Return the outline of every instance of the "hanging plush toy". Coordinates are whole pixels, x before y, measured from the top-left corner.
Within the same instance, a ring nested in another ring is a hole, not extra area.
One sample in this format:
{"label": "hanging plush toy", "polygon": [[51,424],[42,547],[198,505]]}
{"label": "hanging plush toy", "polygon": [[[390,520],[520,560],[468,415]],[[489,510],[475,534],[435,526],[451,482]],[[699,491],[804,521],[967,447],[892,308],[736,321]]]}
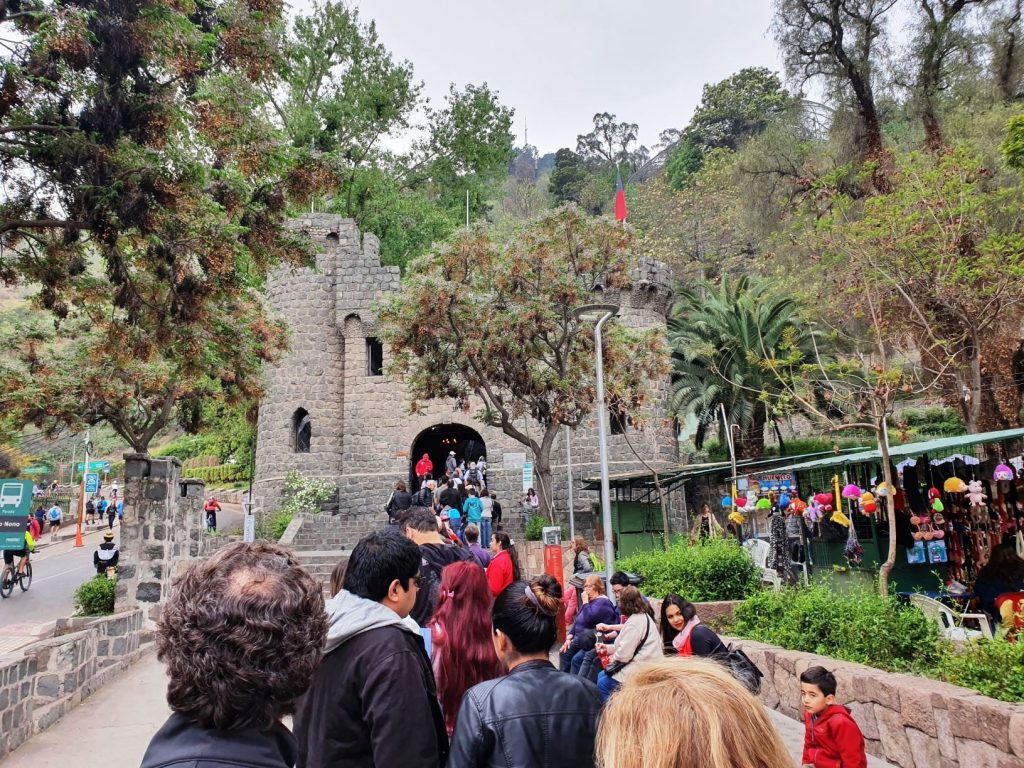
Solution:
{"label": "hanging plush toy", "polygon": [[780,510],[785,510],[790,504],[790,498],[787,493],[782,493],[778,499],[778,506]]}
{"label": "hanging plush toy", "polygon": [[823,508],[816,496],[811,499],[810,505],[808,504],[804,514],[808,521],[812,523],[819,522],[823,517]]}
{"label": "hanging plush toy", "polygon": [[727,495],[721,499],[721,505],[723,509],[730,509],[733,505],[733,501],[731,496]]}
{"label": "hanging plush toy", "polygon": [[878,509],[874,495],[869,492],[864,492],[860,498],[861,509],[866,514],[874,514]]}
{"label": "hanging plush toy", "polygon": [[891,495],[889,487],[884,481],[876,487],[875,492],[877,496],[887,496]]}
{"label": "hanging plush toy", "polygon": [[943,490],[948,493],[963,493],[968,490],[968,486],[963,480],[958,477],[951,477],[944,481]]}
{"label": "hanging plush toy", "polygon": [[737,497],[735,501],[736,506],[741,509],[746,507],[748,501],[746,497]]}
{"label": "hanging plush toy", "polygon": [[845,486],[842,491],[842,497],[846,499],[857,499],[861,497],[864,492],[855,484],[852,483]]}
{"label": "hanging plush toy", "polygon": [[1013,481],[1014,475],[1012,468],[1005,464],[1000,464],[994,469],[993,479],[997,481]]}
{"label": "hanging plush toy", "polygon": [[975,480],[971,480],[968,484],[967,498],[972,507],[980,507],[985,504],[987,497],[983,490],[982,482]]}

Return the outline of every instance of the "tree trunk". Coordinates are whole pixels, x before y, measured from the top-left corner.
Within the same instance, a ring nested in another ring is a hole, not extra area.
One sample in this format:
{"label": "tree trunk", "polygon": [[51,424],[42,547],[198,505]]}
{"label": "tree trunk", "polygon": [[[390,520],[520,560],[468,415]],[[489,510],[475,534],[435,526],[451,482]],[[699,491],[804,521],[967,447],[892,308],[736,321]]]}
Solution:
{"label": "tree trunk", "polygon": [[896,533],[895,486],[893,480],[885,421],[886,415],[884,406],[877,420],[878,425],[876,434],[882,461],[884,481],[889,489],[886,505],[888,516],[888,522],[889,538],[887,556],[879,571],[879,593],[884,597],[889,596],[889,578],[895,564],[896,552]]}
{"label": "tree trunk", "polygon": [[758,403],[755,407],[754,415],[751,423],[747,430],[743,431],[736,445],[737,459],[749,459],[762,458],[764,451],[764,432],[767,421],[766,409],[763,403]]}
{"label": "tree trunk", "polygon": [[550,522],[554,524],[553,479],[549,456],[535,455],[534,473],[535,487],[540,503],[539,511],[547,515]]}

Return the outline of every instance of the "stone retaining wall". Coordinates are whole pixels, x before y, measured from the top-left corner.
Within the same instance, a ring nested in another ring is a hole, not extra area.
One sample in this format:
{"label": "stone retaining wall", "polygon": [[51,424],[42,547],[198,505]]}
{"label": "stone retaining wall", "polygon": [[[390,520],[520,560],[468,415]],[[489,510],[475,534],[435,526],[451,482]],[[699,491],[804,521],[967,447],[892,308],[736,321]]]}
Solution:
{"label": "stone retaining wall", "polygon": [[741,639],[729,639],[745,651],[764,674],[760,696],[765,705],[795,719],[803,719],[799,698],[799,675],[810,666],[821,665],[833,672],[838,680],[837,700],[850,708],[865,737],[868,752],[905,768],[1024,768],[1024,704],[1012,704],[985,697],[972,690],[925,678],[886,672],[861,665]]}
{"label": "stone retaining wall", "polygon": [[37,732],[45,729],[140,657],[142,650],[144,619],[142,610],[136,610],[106,617],[65,619],[56,622],[52,636],[40,640],[13,654],[0,656],[0,758],[13,750]]}

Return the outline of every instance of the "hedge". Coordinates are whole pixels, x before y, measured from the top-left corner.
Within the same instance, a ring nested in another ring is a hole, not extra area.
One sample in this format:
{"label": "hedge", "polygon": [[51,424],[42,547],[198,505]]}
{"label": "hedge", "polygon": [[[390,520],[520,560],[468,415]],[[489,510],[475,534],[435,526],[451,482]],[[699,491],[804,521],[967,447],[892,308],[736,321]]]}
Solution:
{"label": "hedge", "polygon": [[182,477],[202,480],[207,483],[214,483],[223,482],[227,483],[244,481],[249,479],[249,467],[238,464],[225,464],[211,467],[190,467],[182,470]]}

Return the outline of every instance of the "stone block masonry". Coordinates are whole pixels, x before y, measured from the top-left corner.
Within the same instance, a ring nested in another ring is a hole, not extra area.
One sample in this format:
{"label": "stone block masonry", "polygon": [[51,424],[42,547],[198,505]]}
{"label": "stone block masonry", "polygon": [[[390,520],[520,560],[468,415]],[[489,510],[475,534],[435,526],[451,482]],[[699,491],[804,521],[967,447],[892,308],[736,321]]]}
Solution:
{"label": "stone block masonry", "polygon": [[16,654],[0,657],[0,759],[36,733],[51,726],[72,708],[139,658],[143,652],[144,616],[140,609],[105,617],[84,617],[56,621],[50,636],[22,649]]}
{"label": "stone block masonry", "polygon": [[[265,396],[260,404],[254,489],[256,511],[271,512],[278,507],[284,478],[290,470],[335,482],[339,488],[337,522],[354,534],[384,522],[383,508],[395,480],[410,478],[411,456],[418,437],[432,428],[460,425],[478,433],[486,447],[489,489],[496,492],[505,513],[506,528],[517,534],[521,529],[519,502],[522,496],[521,469],[503,466],[504,455],[529,453],[526,447],[494,428],[481,425],[473,416],[482,404],[472,402],[467,410],[456,410],[450,401],[419,402],[415,415],[404,383],[368,370],[367,349],[379,333],[374,307],[381,298],[401,290],[399,269],[380,265],[378,239],[360,231],[352,220],[329,214],[307,214],[293,221],[293,227],[307,233],[317,248],[315,269],[279,269],[268,280],[269,303],[289,328],[290,350],[282,361],[265,369]],[[666,413],[669,381],[655,382],[652,415],[644,432],[626,426],[627,434],[609,436],[610,467],[613,473],[644,469],[626,441],[651,465],[662,469],[677,464],[677,441]],[[662,263],[642,257],[633,272],[633,287],[627,291],[607,290],[603,299],[617,302],[622,307],[618,322],[635,329],[664,329],[672,295],[672,272]],[[582,515],[590,510],[597,494],[581,490],[581,480],[598,474],[598,444],[595,417],[573,432],[572,443],[576,507]],[[558,438],[552,454],[554,503],[563,518],[568,496],[564,439]],[[308,413],[312,436],[308,452],[300,451],[295,438],[296,419]],[[522,424],[534,437],[542,433],[539,423]],[[682,524],[678,510],[672,518],[677,530]],[[385,366],[389,351],[383,350]]]}
{"label": "stone block masonry", "polygon": [[808,667],[820,665],[834,672],[838,683],[837,701],[849,707],[865,738],[868,752],[905,768],[1024,768],[1024,705],[1002,702],[983,696],[972,690],[925,678],[886,672],[861,665],[789,650],[747,640],[730,640],[743,649],[764,674],[760,698],[765,705],[795,719],[803,719],[799,696],[799,677]]}

